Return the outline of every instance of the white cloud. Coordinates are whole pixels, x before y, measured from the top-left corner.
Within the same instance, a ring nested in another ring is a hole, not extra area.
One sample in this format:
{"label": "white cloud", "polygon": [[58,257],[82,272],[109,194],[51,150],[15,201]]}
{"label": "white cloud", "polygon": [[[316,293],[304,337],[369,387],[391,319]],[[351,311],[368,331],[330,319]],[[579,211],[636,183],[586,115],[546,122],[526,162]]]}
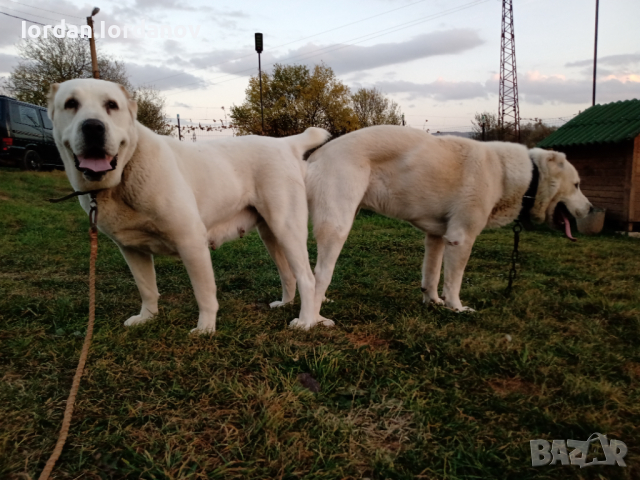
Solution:
{"label": "white cloud", "polygon": [[[560,75],[544,75],[536,71],[531,71],[519,75],[518,81],[519,95],[520,102],[524,102],[538,105],[547,104],[582,104],[591,102],[592,82],[590,78],[575,79]],[[441,79],[428,83],[417,83],[405,81],[380,81],[373,85],[384,93],[407,94],[407,101],[422,97],[429,98],[439,101],[454,101],[484,98],[498,94],[498,76],[494,75],[484,82],[452,81]],[[610,76],[598,80],[596,90],[598,103],[606,103],[634,98],[640,98],[640,75],[627,75],[625,76]]]}
{"label": "white cloud", "polygon": [[[309,43],[299,48],[280,54],[265,52],[262,55],[263,70],[268,70],[274,63],[315,65],[322,61],[338,74],[364,71],[385,66],[405,63],[420,59],[441,55],[454,55],[470,50],[484,43],[475,30],[467,29],[453,29],[423,34],[403,42],[391,43],[384,43],[368,46],[341,44],[322,45]],[[255,55],[250,48],[240,51],[218,51],[192,60],[193,64],[200,67],[221,62],[236,55],[246,57],[218,66],[222,72],[245,76],[254,75],[257,68]]]}
{"label": "white cloud", "polygon": [[160,90],[167,90],[183,86],[185,84],[193,84],[200,83],[204,84],[203,80],[191,74],[180,71],[169,67],[137,64],[129,62],[125,64],[126,70],[130,77],[131,83],[136,86],[144,84],[148,84]]}
{"label": "white cloud", "polygon": [[[620,66],[627,66],[640,63],[640,53],[635,54],[625,54],[606,56],[597,59],[597,65]],[[579,61],[566,63],[565,67],[574,67],[593,66],[593,59],[588,59]]]}
{"label": "white cloud", "polygon": [[[521,99],[527,102],[540,105],[546,103],[558,103],[579,104],[590,103],[592,96],[592,79],[572,79],[559,75],[545,75],[535,72],[528,72],[519,78],[519,91]],[[598,81],[596,87],[597,103],[606,103],[634,98],[640,98],[640,76],[634,82],[633,78],[624,81],[614,78]]]}
{"label": "white cloud", "polygon": [[18,63],[20,59],[18,56],[10,55],[11,54],[0,53],[0,74],[9,74],[12,70]]}
{"label": "white cloud", "polygon": [[459,82],[455,81],[447,81],[443,79],[439,79],[433,82],[420,84],[406,81],[382,81],[375,84],[378,89],[385,93],[407,93],[410,100],[422,97],[432,98],[438,101],[459,100],[479,98],[487,98],[490,92],[487,87],[487,83],[463,81]]}

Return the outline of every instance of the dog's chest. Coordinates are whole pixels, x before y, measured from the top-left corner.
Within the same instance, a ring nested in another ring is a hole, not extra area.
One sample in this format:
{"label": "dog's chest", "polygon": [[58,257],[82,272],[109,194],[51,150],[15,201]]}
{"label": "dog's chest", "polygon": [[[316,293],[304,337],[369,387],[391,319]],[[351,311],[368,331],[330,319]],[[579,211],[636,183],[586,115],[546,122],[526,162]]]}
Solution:
{"label": "dog's chest", "polygon": [[135,210],[120,200],[109,199],[101,202],[99,198],[99,206],[98,225],[101,231],[111,238],[118,244],[129,248],[133,248],[148,253],[159,255],[173,255],[177,254],[175,243],[165,234],[155,220],[147,215]]}

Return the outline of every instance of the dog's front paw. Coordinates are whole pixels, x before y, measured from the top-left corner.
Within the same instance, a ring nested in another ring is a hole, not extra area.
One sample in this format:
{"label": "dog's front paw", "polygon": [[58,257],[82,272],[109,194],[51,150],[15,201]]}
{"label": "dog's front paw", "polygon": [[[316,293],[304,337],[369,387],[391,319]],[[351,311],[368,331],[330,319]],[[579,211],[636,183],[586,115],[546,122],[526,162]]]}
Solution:
{"label": "dog's front paw", "polygon": [[319,316],[319,321],[318,319],[317,324],[320,324],[326,327],[331,327],[335,326],[335,322],[333,320],[326,318],[322,316]]}
{"label": "dog's front paw", "polygon": [[293,320],[289,323],[290,328],[299,328],[307,331],[317,325],[322,325],[328,327],[332,327],[336,324],[334,321],[321,316],[319,316],[315,322],[305,322],[297,318]]}
{"label": "dog's front paw", "polygon": [[203,328],[197,327],[193,329],[190,331],[190,335],[210,335],[215,333],[215,326],[213,327],[207,327]]}
{"label": "dog's front paw", "polygon": [[290,322],[289,327],[292,328],[297,328],[302,329],[307,331],[315,325],[315,323],[311,324],[308,323],[303,321],[298,318],[296,318]]}
{"label": "dog's front paw", "polygon": [[129,327],[139,325],[141,325],[149,321],[149,320],[153,318],[153,315],[150,316],[136,315],[129,318],[129,319],[124,322],[124,326]]}
{"label": "dog's front paw", "polygon": [[437,297],[433,299],[426,296],[424,296],[423,301],[423,303],[428,304],[432,304],[436,305],[441,306],[445,305],[445,301],[439,297]]}
{"label": "dog's front paw", "polygon": [[276,308],[281,307],[290,303],[291,301],[286,302],[284,301],[274,301],[269,304],[270,308]]}
{"label": "dog's front paw", "polygon": [[462,307],[454,309],[457,313],[474,313],[477,311],[474,309],[469,307],[463,306]]}

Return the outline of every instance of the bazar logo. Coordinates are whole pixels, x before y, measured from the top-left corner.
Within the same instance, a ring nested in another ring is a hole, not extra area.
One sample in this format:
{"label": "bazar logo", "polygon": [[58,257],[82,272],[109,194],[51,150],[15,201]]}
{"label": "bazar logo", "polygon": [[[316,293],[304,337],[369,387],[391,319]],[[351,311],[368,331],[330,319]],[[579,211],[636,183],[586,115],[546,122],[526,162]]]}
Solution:
{"label": "bazar logo", "polygon": [[[597,465],[617,465],[626,468],[626,464],[623,460],[627,452],[627,447],[625,443],[619,440],[608,440],[606,436],[599,433],[593,433],[586,441],[570,440],[553,440],[552,445],[545,439],[531,440],[530,443],[532,466],[536,467],[548,465],[556,465],[559,461],[561,465],[576,465],[582,468]],[[588,462],[589,446],[599,440],[606,459],[602,460],[595,458]],[[574,448],[569,454],[566,447]]]}

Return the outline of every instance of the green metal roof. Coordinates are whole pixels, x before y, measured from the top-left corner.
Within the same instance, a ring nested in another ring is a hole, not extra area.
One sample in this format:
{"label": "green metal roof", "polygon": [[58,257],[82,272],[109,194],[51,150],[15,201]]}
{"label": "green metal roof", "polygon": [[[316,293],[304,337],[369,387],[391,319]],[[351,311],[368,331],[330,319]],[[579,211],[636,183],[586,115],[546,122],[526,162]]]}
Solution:
{"label": "green metal roof", "polygon": [[614,143],[632,140],[640,134],[640,100],[634,99],[601,105],[592,106],[568,122],[536,145],[539,147],[546,148]]}

